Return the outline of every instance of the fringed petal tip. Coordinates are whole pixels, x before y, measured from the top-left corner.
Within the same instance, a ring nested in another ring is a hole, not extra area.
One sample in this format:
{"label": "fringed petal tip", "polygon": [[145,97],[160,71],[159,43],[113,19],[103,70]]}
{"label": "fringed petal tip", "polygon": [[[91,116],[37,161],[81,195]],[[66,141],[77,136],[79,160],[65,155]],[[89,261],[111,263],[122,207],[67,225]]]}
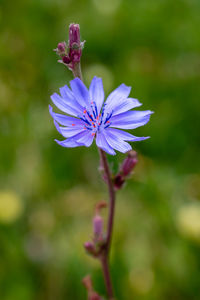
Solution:
{"label": "fringed petal tip", "polygon": [[[149,136],[145,137],[141,137],[137,140],[134,141],[140,141],[149,139],[151,137]],[[139,139],[140,139],[141,140],[139,140]]]}
{"label": "fringed petal tip", "polygon": [[100,148],[107,153],[113,156],[117,155],[116,154],[116,153],[113,149],[111,150],[110,148],[104,147],[98,147]]}
{"label": "fringed petal tip", "polygon": [[137,142],[149,139],[151,137],[149,136],[145,137],[135,137],[135,139],[131,140],[128,141],[132,142]]}
{"label": "fringed petal tip", "polygon": [[56,139],[53,140],[58,144],[62,146],[63,141],[60,141]]}
{"label": "fringed petal tip", "polygon": [[79,147],[77,146],[82,146],[82,145],[77,143],[73,140],[72,139],[68,139],[63,141],[60,141],[56,139],[53,140],[59,145],[63,147],[70,148]]}

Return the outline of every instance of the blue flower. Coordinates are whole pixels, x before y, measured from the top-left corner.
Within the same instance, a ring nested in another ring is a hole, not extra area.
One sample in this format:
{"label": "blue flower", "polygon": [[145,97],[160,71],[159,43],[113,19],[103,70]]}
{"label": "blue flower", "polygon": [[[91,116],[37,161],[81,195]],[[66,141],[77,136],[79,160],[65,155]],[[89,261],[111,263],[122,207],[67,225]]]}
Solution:
{"label": "blue flower", "polygon": [[112,155],[116,154],[114,149],[124,153],[132,149],[130,145],[127,141],[131,142],[144,140],[150,137],[137,137],[129,133],[118,129],[134,129],[144,125],[149,121],[152,111],[148,110],[144,111],[133,111],[131,109],[141,106],[141,103],[136,99],[128,97],[132,88],[122,84],[112,92],[104,103],[104,92],[101,78],[94,77],[88,90],[81,80],[78,77],[69,82],[71,89],[66,85],[60,89],[60,95],[54,93],[51,97],[51,99],[58,109],[67,114],[67,115],[55,113],[50,105],[49,107],[51,116],[53,117],[55,125],[59,133],[67,139],[63,141],[54,140],[60,145],[64,147],[73,147],[84,146],[89,147],[95,138],[97,146]]}

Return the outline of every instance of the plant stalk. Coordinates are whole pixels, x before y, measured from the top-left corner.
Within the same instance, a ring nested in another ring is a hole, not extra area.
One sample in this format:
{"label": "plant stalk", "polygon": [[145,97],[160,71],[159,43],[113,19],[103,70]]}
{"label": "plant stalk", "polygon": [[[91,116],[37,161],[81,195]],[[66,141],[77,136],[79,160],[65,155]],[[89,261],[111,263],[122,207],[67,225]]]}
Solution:
{"label": "plant stalk", "polygon": [[109,257],[110,249],[112,238],[113,226],[114,222],[115,204],[115,192],[113,184],[109,167],[107,159],[106,154],[102,149],[99,149],[100,157],[104,170],[107,182],[109,193],[109,204],[108,206],[109,212],[108,216],[107,229],[106,239],[104,247],[104,252],[103,250],[101,257],[100,255],[100,259],[102,266],[103,273],[104,275],[104,279],[108,295],[110,300],[113,299],[113,291],[110,273],[109,266]]}
{"label": "plant stalk", "polygon": [[[107,181],[109,195],[108,214],[108,216],[106,238],[103,250],[100,256],[99,257],[100,262],[101,262],[104,280],[109,300],[114,300],[114,296],[113,291],[111,278],[109,266],[109,256],[112,237],[114,219],[115,207],[115,192],[108,163],[107,159],[106,154],[103,150],[99,148],[100,158],[102,162],[102,164]],[[72,70],[74,77],[78,77],[82,80],[81,64],[80,63],[76,63],[76,64],[73,70]]]}

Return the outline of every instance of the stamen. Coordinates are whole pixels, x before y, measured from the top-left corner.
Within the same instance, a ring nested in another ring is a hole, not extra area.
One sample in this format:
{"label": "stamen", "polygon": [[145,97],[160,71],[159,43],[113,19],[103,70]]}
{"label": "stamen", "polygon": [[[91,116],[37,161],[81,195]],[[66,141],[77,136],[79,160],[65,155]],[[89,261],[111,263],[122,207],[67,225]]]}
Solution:
{"label": "stamen", "polygon": [[90,115],[88,111],[87,112],[88,117],[92,120],[90,121],[94,121],[93,117]]}
{"label": "stamen", "polygon": [[104,128],[104,129],[110,126],[111,125],[110,121],[109,124],[107,124]]}
{"label": "stamen", "polygon": [[88,120],[84,117],[84,118],[79,116],[79,118],[90,126],[91,126],[91,125]]}
{"label": "stamen", "polygon": [[94,118],[96,119],[97,116],[95,111],[94,110],[92,104],[91,107],[93,114]]}
{"label": "stamen", "polygon": [[72,126],[73,126],[77,125],[73,123]]}
{"label": "stamen", "polygon": [[97,118],[98,115],[97,107],[96,103],[94,103],[96,115]]}
{"label": "stamen", "polygon": [[87,127],[86,125],[86,129],[91,130],[89,131],[94,130],[90,127]]}
{"label": "stamen", "polygon": [[106,118],[104,122],[104,124],[108,122],[108,120],[112,117],[113,111],[109,114],[110,113],[108,113]]}

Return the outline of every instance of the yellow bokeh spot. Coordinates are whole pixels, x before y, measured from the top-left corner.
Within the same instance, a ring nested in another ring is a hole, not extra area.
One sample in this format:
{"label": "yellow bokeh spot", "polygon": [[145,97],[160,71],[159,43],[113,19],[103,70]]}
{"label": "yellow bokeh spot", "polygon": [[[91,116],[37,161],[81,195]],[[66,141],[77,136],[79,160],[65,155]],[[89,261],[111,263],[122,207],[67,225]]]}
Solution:
{"label": "yellow bokeh spot", "polygon": [[11,191],[2,191],[4,192],[0,192],[0,222],[3,223],[11,223],[13,222],[21,216],[23,209],[23,204],[21,200],[18,195]]}
{"label": "yellow bokeh spot", "polygon": [[105,15],[110,15],[115,13],[118,9],[121,3],[121,0],[93,0],[93,2],[97,10],[101,13]]}
{"label": "yellow bokeh spot", "polygon": [[129,275],[129,279],[131,286],[135,292],[136,292],[139,294],[147,294],[151,289],[154,283],[154,274],[152,270],[148,268],[144,268],[146,269],[139,269],[141,270],[135,269],[137,270],[132,270]]}
{"label": "yellow bokeh spot", "polygon": [[191,203],[193,204],[188,204],[181,207],[178,212],[177,215],[177,224],[180,231],[183,235],[184,235],[200,242],[200,205],[197,203]]}

